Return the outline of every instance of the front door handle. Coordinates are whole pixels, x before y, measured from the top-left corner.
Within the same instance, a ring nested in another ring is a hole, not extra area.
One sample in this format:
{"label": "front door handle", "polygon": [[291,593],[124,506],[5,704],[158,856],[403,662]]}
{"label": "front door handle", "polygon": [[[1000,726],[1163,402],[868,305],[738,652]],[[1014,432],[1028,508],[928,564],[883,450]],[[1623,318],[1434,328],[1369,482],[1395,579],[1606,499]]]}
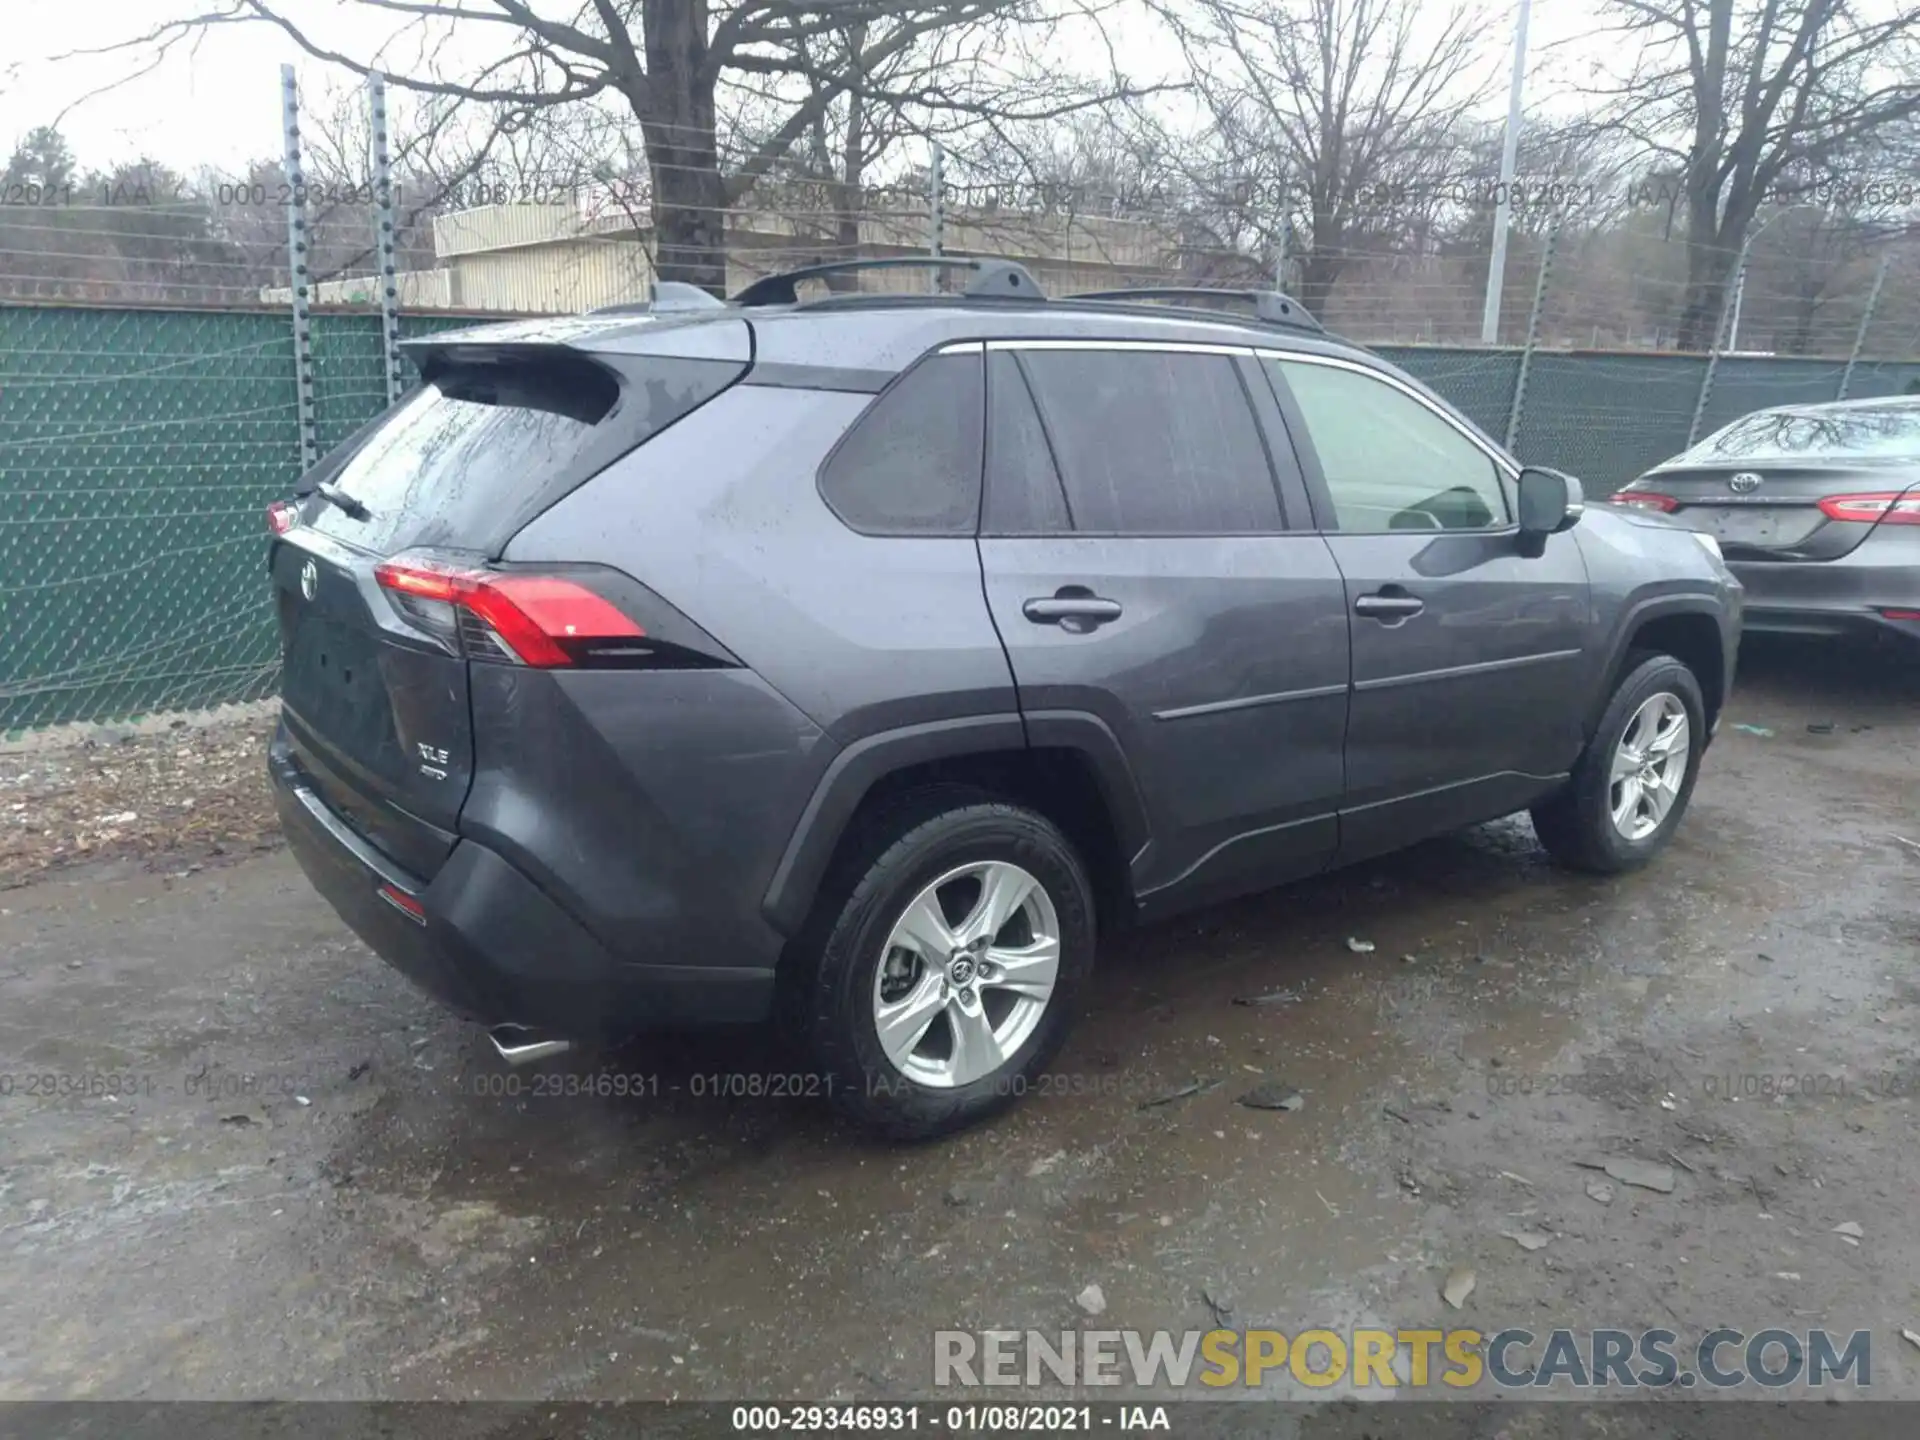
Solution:
{"label": "front door handle", "polygon": [[1357,597],[1353,603],[1353,609],[1356,614],[1373,617],[1389,624],[1419,615],[1424,609],[1424,601],[1396,586],[1389,586],[1378,592]]}
{"label": "front door handle", "polygon": [[1022,612],[1030,622],[1038,624],[1056,624],[1071,633],[1084,633],[1121,616],[1123,612],[1120,602],[1098,596],[1082,586],[1063,586],[1052,597],[1032,597],[1023,602]]}

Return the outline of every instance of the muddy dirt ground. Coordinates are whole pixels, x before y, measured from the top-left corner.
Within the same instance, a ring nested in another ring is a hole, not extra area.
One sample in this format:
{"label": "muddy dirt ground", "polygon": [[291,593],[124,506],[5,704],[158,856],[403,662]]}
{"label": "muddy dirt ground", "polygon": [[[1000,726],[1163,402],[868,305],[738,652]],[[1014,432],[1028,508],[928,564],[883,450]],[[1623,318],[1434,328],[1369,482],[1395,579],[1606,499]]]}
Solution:
{"label": "muddy dirt ground", "polygon": [[[788,1066],[758,1037],[659,1042],[616,1056],[571,1060],[510,1083],[478,1032],[445,1016],[371,957],[311,892],[286,854],[234,852],[191,871],[137,858],[88,863],[0,893],[0,1103],[0,1397],[893,1397],[929,1393],[934,1328],[1054,1328],[1087,1322],[1074,1297],[1098,1283],[1109,1327],[1401,1325],[1872,1329],[1875,1395],[1920,1398],[1920,1249],[1914,1092],[1920,1088],[1920,667],[1755,645],[1677,845],[1649,872],[1604,884],[1554,871],[1520,819],[1118,939],[1105,949],[1092,1009],[1040,1093],[998,1122],[942,1144],[900,1150],[862,1139],[811,1100],[712,1097],[714,1078]],[[1672,1193],[1634,1187],[1579,1163],[1630,1157],[1671,1169]],[[1257,1112],[1235,1101],[1264,1078],[1298,1088],[1303,1109]],[[601,1073],[631,1077],[626,1098],[566,1093]],[[1458,1266],[1477,1282],[1458,1312],[1439,1293]]]}

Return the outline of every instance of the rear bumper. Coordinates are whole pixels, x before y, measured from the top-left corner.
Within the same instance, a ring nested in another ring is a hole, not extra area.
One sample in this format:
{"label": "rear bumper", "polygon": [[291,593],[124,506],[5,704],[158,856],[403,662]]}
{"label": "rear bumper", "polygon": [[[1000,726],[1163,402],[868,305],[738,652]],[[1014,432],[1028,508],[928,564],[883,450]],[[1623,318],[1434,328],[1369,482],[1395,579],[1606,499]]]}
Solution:
{"label": "rear bumper", "polygon": [[[460,1013],[488,1025],[517,1024],[582,1040],[617,1040],[646,1029],[759,1022],[770,1013],[773,995],[772,969],[638,964],[616,957],[527,877],[490,847],[463,838],[430,882],[404,872],[352,830],[308,786],[281,735],[269,750],[269,768],[278,814],[290,848],[306,876],[361,940],[420,988]],[[420,919],[381,892],[387,887],[419,905]]]}
{"label": "rear bumper", "polygon": [[1886,611],[1920,612],[1920,531],[1912,527],[1880,527],[1850,554],[1827,561],[1773,562],[1728,562],[1745,589],[1744,626],[1748,631],[1846,637],[1884,637],[1920,643],[1920,622],[1888,618]]}

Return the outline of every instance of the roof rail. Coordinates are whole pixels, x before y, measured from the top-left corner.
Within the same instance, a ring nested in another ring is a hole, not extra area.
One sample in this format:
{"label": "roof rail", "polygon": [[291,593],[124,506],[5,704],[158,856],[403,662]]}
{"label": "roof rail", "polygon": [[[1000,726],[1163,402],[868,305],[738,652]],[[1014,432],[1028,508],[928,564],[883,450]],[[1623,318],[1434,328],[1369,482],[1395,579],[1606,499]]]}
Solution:
{"label": "roof rail", "polygon": [[760,278],[732,297],[729,303],[745,306],[760,306],[798,303],[797,284],[801,280],[875,269],[910,267],[971,270],[962,293],[969,298],[992,297],[1038,300],[1046,297],[1029,271],[1016,262],[1001,259],[927,256],[907,256],[859,260],[834,261],[798,268]]}
{"label": "roof rail", "polygon": [[726,303],[703,289],[685,282],[659,281],[654,284],[651,300],[637,302],[625,302],[595,308],[588,313],[595,315],[653,314],[695,311],[723,308]]}
{"label": "roof rail", "polygon": [[1324,328],[1299,302],[1277,291],[1265,290],[1156,286],[1086,292],[1064,297],[1071,300],[1125,301],[1140,300],[1175,300],[1197,302],[1236,301],[1252,305],[1257,320],[1325,334]]}

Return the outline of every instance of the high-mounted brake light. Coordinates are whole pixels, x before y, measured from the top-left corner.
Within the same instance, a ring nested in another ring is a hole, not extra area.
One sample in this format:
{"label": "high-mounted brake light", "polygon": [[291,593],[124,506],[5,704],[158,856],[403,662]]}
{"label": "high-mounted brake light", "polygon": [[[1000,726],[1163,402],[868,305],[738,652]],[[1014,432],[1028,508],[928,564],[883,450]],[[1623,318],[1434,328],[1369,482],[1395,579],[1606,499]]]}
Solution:
{"label": "high-mounted brake light", "polygon": [[277,500],[266,506],[266,519],[270,533],[277,535],[284,535],[294,527],[298,519],[298,507],[295,502],[288,500]]}
{"label": "high-mounted brake light", "polygon": [[[394,595],[397,610],[411,622],[466,651],[470,659],[512,660],[535,668],[564,668],[590,661],[596,645],[645,638],[646,631],[607,600],[581,584],[558,576],[460,569],[404,559],[375,566],[377,583]],[[483,624],[482,645],[474,645],[467,626],[453,611],[462,612]]]}
{"label": "high-mounted brake light", "polygon": [[1904,492],[1877,492],[1828,496],[1818,501],[1818,507],[1829,519],[1845,522],[1920,525],[1920,491]]}
{"label": "high-mounted brake light", "polygon": [[1653,510],[1664,513],[1671,513],[1679,508],[1679,501],[1674,497],[1654,492],[1622,491],[1609,496],[1609,503]]}

